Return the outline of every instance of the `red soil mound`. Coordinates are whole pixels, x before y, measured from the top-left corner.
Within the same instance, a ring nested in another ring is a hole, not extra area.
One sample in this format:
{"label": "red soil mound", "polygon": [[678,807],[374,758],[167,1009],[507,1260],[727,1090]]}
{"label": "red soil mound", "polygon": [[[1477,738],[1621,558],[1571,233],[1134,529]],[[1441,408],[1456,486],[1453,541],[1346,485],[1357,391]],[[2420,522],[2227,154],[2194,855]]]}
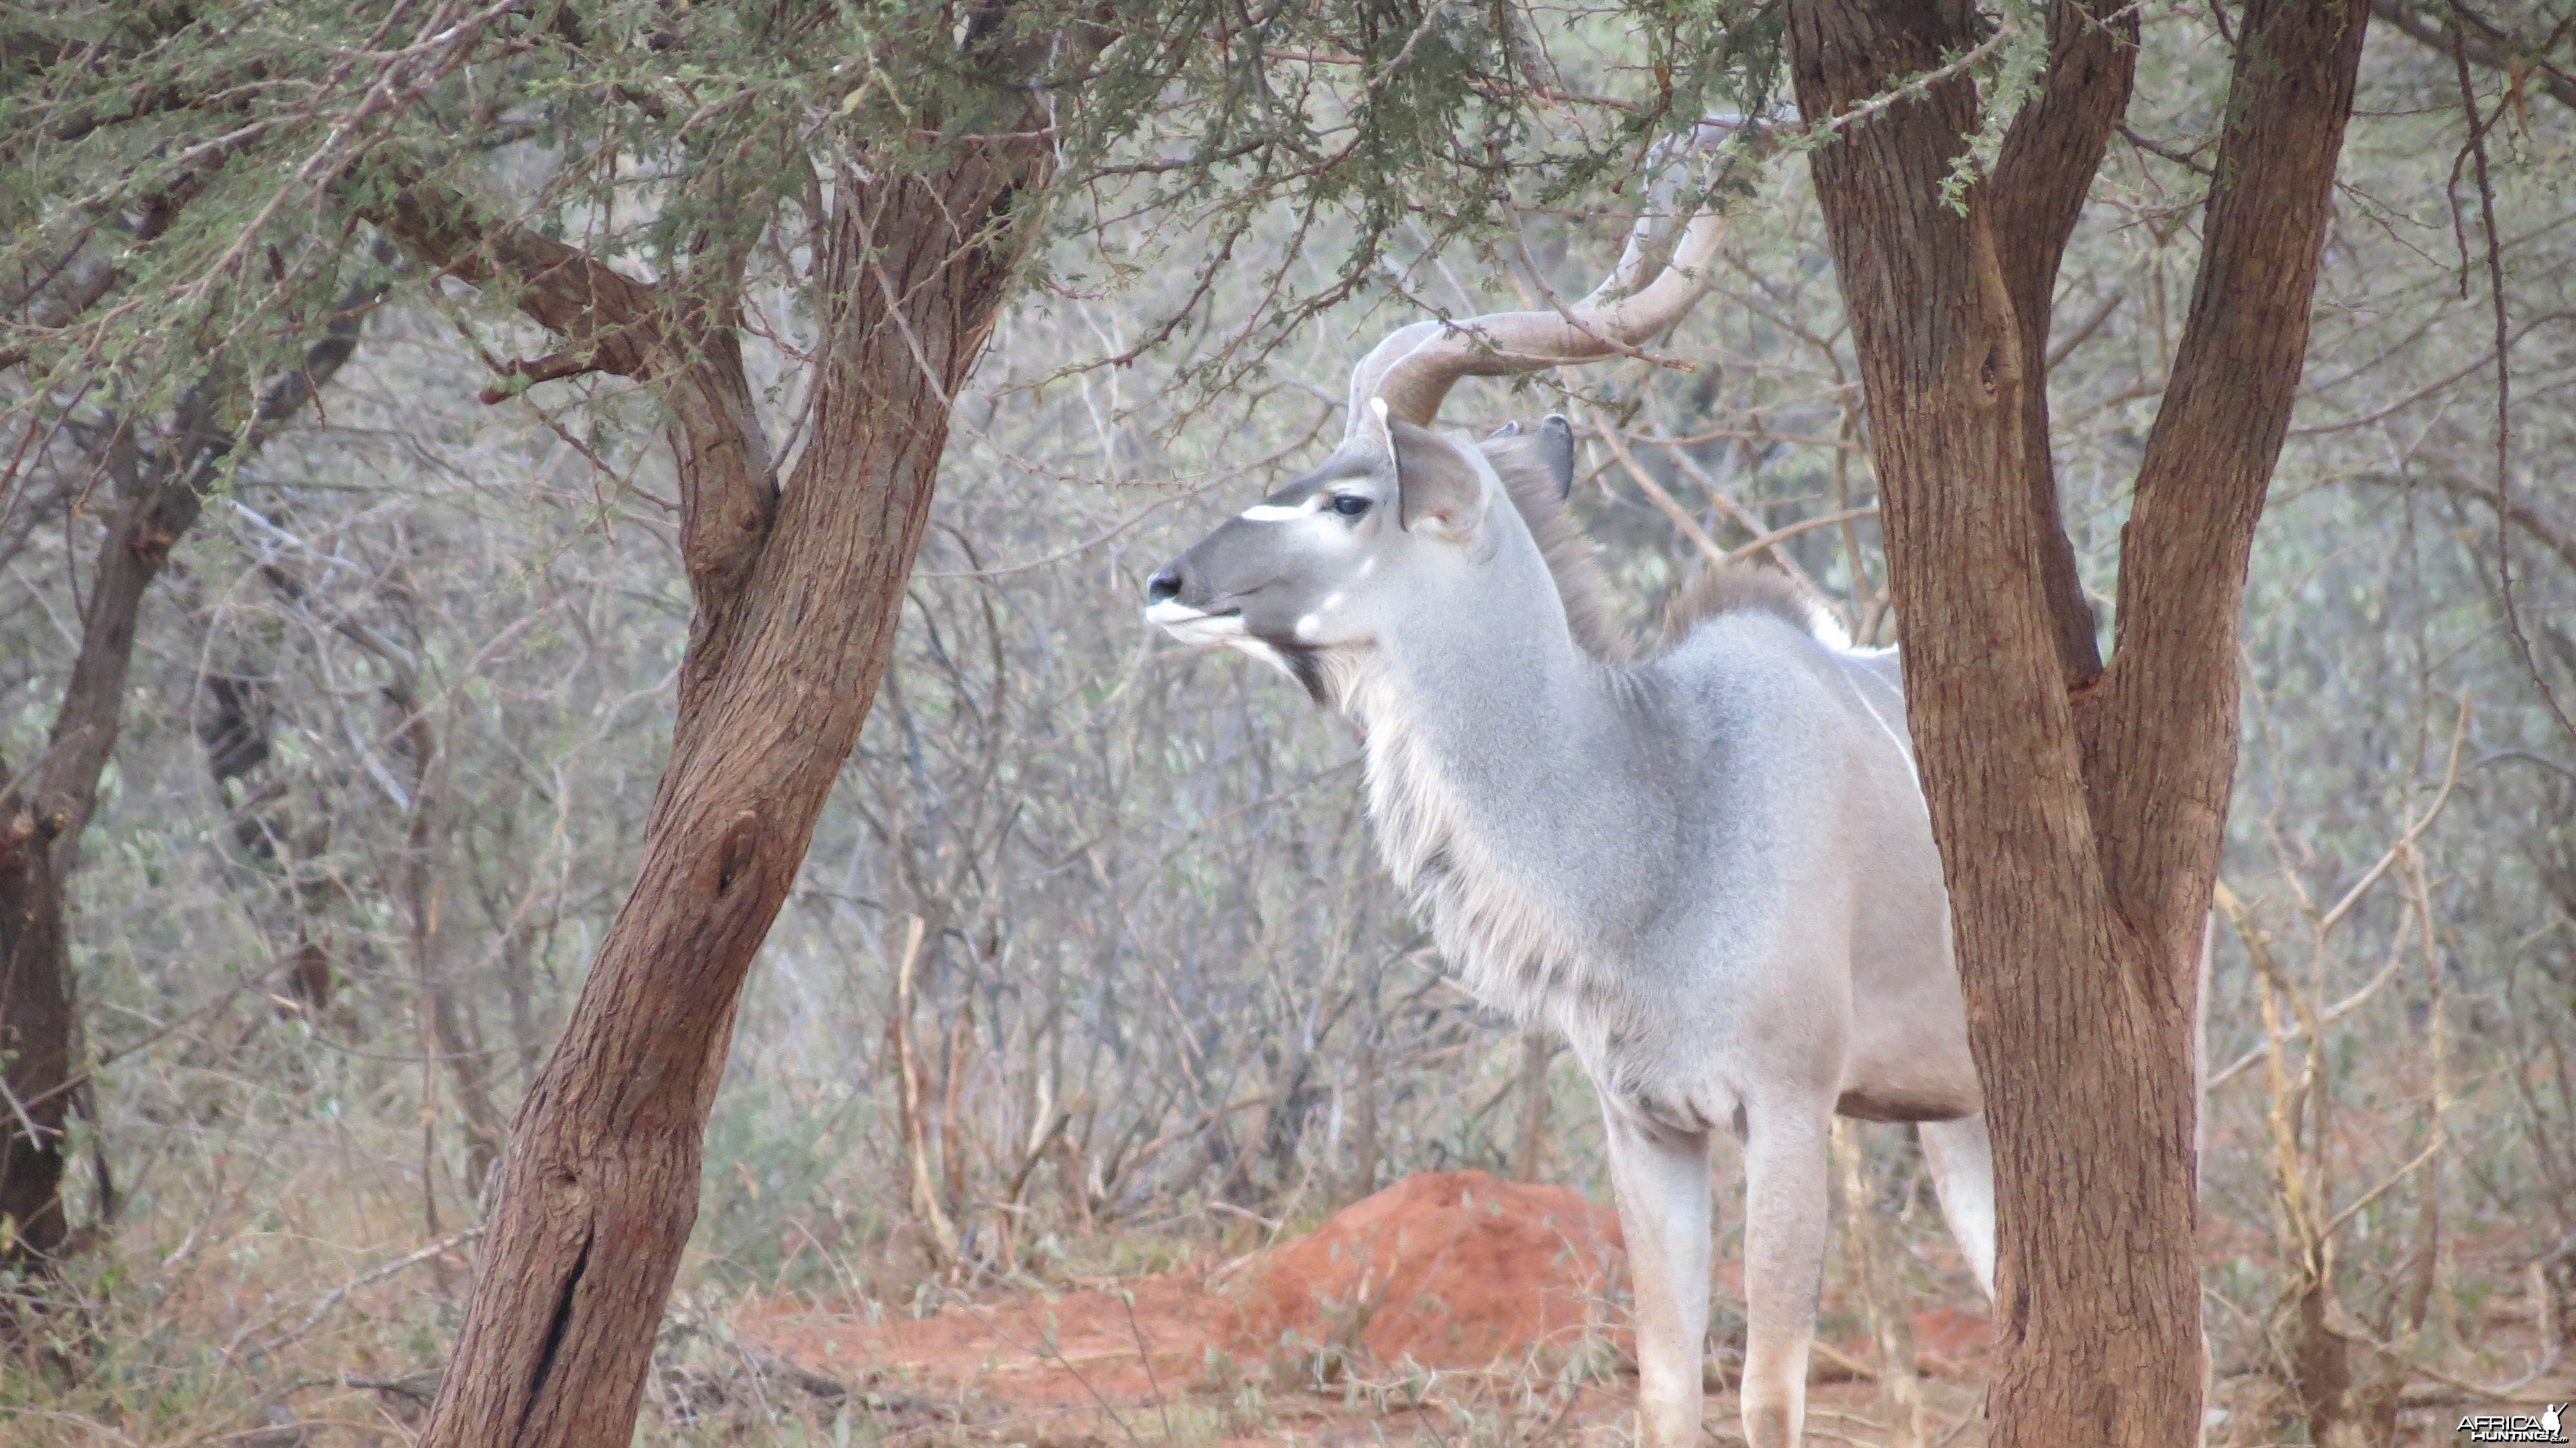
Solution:
{"label": "red soil mound", "polygon": [[1228,1349],[1248,1357],[1325,1348],[1359,1352],[1379,1364],[1410,1360],[1427,1367],[1469,1368],[1576,1345],[1590,1329],[1608,1327],[1603,1302],[1623,1251],[1615,1215],[1565,1188],[1509,1183],[1482,1171],[1414,1175],[1336,1214],[1311,1233],[1265,1252],[1230,1286],[1221,1330]]}

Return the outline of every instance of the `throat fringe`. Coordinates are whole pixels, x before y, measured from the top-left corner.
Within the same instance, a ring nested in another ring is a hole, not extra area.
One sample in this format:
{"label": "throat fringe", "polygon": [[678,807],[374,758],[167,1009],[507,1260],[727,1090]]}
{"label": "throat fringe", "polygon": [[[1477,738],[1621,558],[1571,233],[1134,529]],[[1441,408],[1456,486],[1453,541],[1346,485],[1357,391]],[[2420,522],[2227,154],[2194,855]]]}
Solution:
{"label": "throat fringe", "polygon": [[1474,812],[1459,795],[1407,689],[1374,657],[1344,657],[1335,659],[1331,682],[1334,701],[1363,731],[1369,805],[1381,859],[1469,990],[1482,1001],[1524,1023],[1548,1015],[1551,1002],[1582,985],[1583,954],[1526,873],[1501,859],[1475,828]]}

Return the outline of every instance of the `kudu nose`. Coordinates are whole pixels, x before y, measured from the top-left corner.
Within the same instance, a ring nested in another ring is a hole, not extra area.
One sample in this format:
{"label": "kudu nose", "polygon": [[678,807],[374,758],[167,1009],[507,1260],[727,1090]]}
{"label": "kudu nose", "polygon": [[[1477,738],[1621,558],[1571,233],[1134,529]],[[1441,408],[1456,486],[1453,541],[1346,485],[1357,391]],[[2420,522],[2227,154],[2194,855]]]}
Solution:
{"label": "kudu nose", "polygon": [[1180,574],[1176,566],[1167,566],[1150,577],[1146,585],[1146,597],[1149,607],[1177,598],[1183,586]]}

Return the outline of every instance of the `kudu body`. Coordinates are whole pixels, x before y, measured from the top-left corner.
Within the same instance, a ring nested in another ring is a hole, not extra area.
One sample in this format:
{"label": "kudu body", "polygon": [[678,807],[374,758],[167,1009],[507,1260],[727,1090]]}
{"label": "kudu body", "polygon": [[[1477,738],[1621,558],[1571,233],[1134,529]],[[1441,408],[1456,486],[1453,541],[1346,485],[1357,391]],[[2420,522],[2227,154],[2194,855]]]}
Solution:
{"label": "kudu body", "polygon": [[1747,1175],[1745,1433],[1758,1448],[1797,1444],[1827,1225],[1827,1134],[1833,1114],[1918,1123],[1945,1216],[1989,1293],[1993,1254],[1991,1161],[1954,964],[1942,876],[1910,755],[1895,655],[1827,645],[1783,580],[1742,571],[1705,579],[1699,620],[1652,657],[1630,664],[1600,626],[1583,555],[1555,510],[1570,444],[1561,427],[1479,443],[1429,430],[1450,382],[1623,352],[1671,324],[1701,293],[1720,222],[1694,219],[1662,275],[1643,287],[1645,230],[1604,290],[1570,309],[1409,326],[1372,352],[1353,378],[1351,432],[1325,465],[1222,526],[1149,582],[1147,618],[1188,643],[1233,646],[1280,667],[1362,728],[1370,804],[1382,856],[1471,990],[1499,1010],[1562,1030],[1598,1089],[1632,1274],[1641,1383],[1639,1438],[1651,1448],[1695,1448],[1700,1425],[1711,1250],[1710,1132],[1731,1128],[1742,1140]]}

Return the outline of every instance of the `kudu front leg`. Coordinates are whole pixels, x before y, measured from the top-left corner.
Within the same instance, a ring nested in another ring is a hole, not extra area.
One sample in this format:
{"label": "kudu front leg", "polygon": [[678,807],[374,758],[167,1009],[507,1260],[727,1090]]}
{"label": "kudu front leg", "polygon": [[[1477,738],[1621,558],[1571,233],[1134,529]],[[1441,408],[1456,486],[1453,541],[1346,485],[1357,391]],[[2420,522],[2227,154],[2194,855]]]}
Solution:
{"label": "kudu front leg", "polygon": [[1703,1357],[1709,1315],[1711,1207],[1707,1135],[1670,1130],[1638,1119],[1605,1095],[1603,1099],[1609,1162],[1633,1286],[1634,1324],[1640,1373],[1639,1442],[1642,1448],[1696,1448],[1703,1415]]}
{"label": "kudu front leg", "polygon": [[1744,1433],[1753,1448],[1796,1448],[1803,1429],[1804,1390],[1828,1229],[1826,1146],[1831,1104],[1796,1105],[1753,1103],[1745,1149],[1747,1214],[1745,1267],[1748,1343],[1741,1392]]}

